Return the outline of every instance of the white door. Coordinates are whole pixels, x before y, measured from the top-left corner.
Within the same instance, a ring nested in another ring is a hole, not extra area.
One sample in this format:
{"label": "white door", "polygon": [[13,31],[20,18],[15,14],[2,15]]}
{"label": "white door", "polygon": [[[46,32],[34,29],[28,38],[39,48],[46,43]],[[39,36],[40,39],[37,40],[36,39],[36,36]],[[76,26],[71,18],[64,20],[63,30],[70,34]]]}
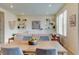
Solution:
{"label": "white door", "polygon": [[2,12],[0,12],[0,43],[4,43],[4,13]]}

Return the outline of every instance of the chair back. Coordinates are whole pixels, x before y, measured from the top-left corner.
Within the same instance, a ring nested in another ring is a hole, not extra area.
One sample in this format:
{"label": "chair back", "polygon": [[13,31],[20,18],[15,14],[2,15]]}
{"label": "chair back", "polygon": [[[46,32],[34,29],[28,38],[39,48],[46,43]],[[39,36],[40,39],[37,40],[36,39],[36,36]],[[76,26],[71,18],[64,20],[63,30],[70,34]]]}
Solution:
{"label": "chair back", "polygon": [[4,55],[23,55],[23,53],[21,49],[17,47],[13,48],[1,48],[1,54]]}
{"label": "chair back", "polygon": [[36,55],[57,55],[58,54],[57,49],[45,49],[37,48],[36,51]]}
{"label": "chair back", "polygon": [[27,41],[28,40],[32,39],[32,36],[23,36],[23,40]]}
{"label": "chair back", "polygon": [[49,41],[49,36],[40,36],[40,40],[47,41]]}

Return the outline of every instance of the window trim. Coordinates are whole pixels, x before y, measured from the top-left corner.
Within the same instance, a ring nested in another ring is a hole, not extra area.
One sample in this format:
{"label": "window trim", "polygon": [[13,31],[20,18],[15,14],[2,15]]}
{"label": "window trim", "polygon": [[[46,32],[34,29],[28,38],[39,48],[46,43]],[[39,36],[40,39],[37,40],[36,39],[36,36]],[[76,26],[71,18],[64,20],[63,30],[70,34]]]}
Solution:
{"label": "window trim", "polygon": [[[57,17],[56,17],[56,23],[57,25],[56,25],[56,32],[57,32],[57,34],[59,34],[59,35],[67,36],[67,26],[68,26],[68,13],[67,13],[67,10],[65,10],[61,13],[59,15],[57,15]],[[62,19],[62,25],[61,26],[62,26],[62,30],[61,31],[59,30],[59,20],[60,18],[59,17],[60,17],[60,15],[63,15],[61,19]],[[63,33],[59,33],[59,31]],[[65,24],[66,23],[66,25]],[[66,26],[64,27],[64,26]],[[65,28],[66,27],[66,29]],[[66,17],[66,18],[65,17]],[[66,22],[65,22],[66,21]],[[65,23],[64,22],[65,22]],[[66,31],[66,32],[65,32]]]}

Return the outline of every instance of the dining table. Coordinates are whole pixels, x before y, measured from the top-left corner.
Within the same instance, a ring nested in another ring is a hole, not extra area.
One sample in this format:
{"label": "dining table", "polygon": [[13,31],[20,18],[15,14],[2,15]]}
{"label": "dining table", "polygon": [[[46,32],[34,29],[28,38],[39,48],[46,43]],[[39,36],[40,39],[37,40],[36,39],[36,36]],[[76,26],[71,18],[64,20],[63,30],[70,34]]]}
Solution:
{"label": "dining table", "polygon": [[59,55],[67,55],[67,51],[68,52],[58,41],[42,41],[40,40],[36,42],[38,43],[34,45],[30,45],[29,46],[28,41],[23,41],[15,40],[14,42],[5,44],[1,44],[0,46],[3,47],[7,47],[8,48],[13,47],[17,47],[21,48],[25,55],[26,54],[33,54],[31,55],[35,54],[37,48],[41,48],[44,49],[42,48],[47,49],[53,49],[53,48],[57,49]]}

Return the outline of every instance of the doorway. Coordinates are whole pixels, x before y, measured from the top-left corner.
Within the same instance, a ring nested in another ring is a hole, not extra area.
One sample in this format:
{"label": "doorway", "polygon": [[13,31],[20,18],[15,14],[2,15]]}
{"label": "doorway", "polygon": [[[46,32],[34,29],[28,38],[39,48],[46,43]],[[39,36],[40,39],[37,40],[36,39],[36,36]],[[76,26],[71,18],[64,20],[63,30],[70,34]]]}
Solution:
{"label": "doorway", "polygon": [[4,13],[2,12],[0,12],[0,43],[4,43]]}

